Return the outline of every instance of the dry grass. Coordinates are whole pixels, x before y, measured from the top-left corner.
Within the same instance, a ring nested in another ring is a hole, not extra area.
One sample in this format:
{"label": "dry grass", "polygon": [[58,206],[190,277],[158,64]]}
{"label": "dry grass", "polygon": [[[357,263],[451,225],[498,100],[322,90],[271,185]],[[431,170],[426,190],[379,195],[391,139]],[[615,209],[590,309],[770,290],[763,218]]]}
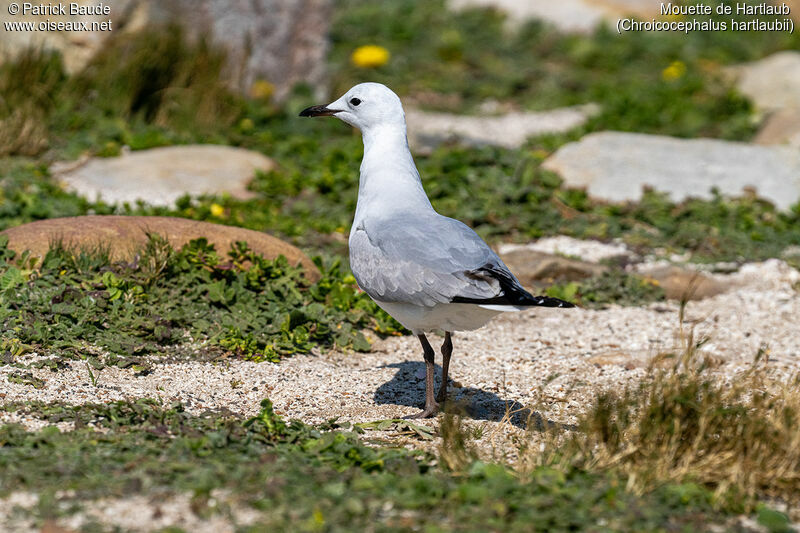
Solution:
{"label": "dry grass", "polygon": [[[787,379],[776,375],[768,368],[768,351],[764,348],[757,353],[750,368],[727,380],[714,372],[715,361],[702,355],[702,347],[708,339],[695,337],[693,330],[680,330],[681,350],[656,356],[646,380],[621,392],[602,392],[581,420],[576,431],[566,433],[556,428],[552,429],[546,447],[521,451],[518,467],[524,469],[546,464],[595,471],[612,470],[626,478],[628,490],[642,494],[666,482],[694,482],[713,491],[717,505],[749,510],[761,499],[774,498],[795,506],[800,504],[800,378]],[[683,307],[680,318],[683,325]]]}
{"label": "dry grass", "polygon": [[60,58],[57,54],[33,48],[25,51],[14,61],[5,63],[0,67],[0,157],[11,155],[36,156],[48,147],[47,115],[55,104],[54,93],[64,78]]}
{"label": "dry grass", "polygon": [[49,142],[45,115],[37,108],[31,105],[26,105],[21,108],[15,109],[0,119],[0,157],[5,157],[10,155],[35,156],[47,149]]}
{"label": "dry grass", "polygon": [[441,439],[438,451],[438,456],[440,464],[447,469],[454,472],[463,471],[478,458],[478,451],[474,441],[474,436],[464,424],[462,415],[455,409],[448,409],[443,416],[438,428]]}
{"label": "dry grass", "polygon": [[[697,338],[692,326],[679,328],[675,350],[657,355],[653,360],[646,379],[621,391],[601,392],[574,428],[549,422],[540,418],[545,406],[532,409],[528,425],[529,436],[517,443],[518,452],[509,466],[522,474],[542,466],[555,467],[566,472],[575,469],[592,473],[607,472],[623,480],[628,490],[636,494],[651,492],[668,483],[694,483],[711,491],[716,506],[738,512],[752,512],[761,500],[782,501],[793,509],[800,507],[800,375],[789,379],[772,371],[768,363],[768,349],[760,349],[749,368],[726,378],[718,371],[719,361],[705,355],[702,349],[708,338]],[[457,414],[444,415],[439,428],[442,439],[439,449],[440,462],[451,471],[465,470],[479,456],[475,439]],[[684,325],[685,304],[680,311],[680,324]],[[492,439],[491,433],[478,438]]]}
{"label": "dry grass", "polygon": [[[244,102],[231,92],[221,78],[225,55],[202,40],[190,40],[178,27],[146,28],[138,33],[113,35],[82,72],[69,77],[65,73],[59,53],[32,48],[0,66],[0,158],[11,155],[38,156],[57,143],[86,131],[89,126],[105,135],[130,136],[129,126],[121,127],[126,121],[160,127],[185,136],[214,135],[234,123],[242,111]],[[131,139],[119,138],[120,143]]]}
{"label": "dry grass", "polygon": [[89,98],[89,103],[111,115],[129,118],[136,116],[156,125],[181,129],[201,127],[217,132],[220,127],[230,125],[240,112],[238,101],[220,79],[225,58],[224,52],[213,48],[205,41],[189,39],[179,26],[147,28],[135,34],[113,36],[105,47],[94,57],[85,70],[73,79],[70,89],[76,96],[97,95]]}

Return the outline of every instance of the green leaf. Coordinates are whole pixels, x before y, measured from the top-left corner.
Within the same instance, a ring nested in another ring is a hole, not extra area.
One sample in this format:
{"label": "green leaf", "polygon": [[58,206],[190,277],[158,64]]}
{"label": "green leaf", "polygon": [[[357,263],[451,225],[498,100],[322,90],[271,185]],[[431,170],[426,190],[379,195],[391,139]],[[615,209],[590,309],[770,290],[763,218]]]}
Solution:
{"label": "green leaf", "polygon": [[7,268],[7,270],[0,275],[0,292],[7,291],[25,283],[26,279],[21,270],[13,266]]}
{"label": "green leaf", "polygon": [[787,533],[793,531],[789,517],[784,513],[771,509],[764,505],[760,505],[757,510],[757,522],[764,527],[771,533]]}

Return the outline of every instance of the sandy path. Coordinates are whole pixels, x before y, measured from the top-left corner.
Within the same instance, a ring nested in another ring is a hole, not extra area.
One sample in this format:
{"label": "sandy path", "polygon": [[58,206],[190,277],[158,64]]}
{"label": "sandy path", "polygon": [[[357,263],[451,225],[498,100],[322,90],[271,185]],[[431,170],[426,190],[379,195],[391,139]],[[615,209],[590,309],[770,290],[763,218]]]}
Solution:
{"label": "sandy path", "polygon": [[[9,383],[3,375],[19,369],[9,366],[0,367],[1,402],[36,400],[76,403],[147,397],[183,402],[192,412],[224,408],[246,416],[257,412],[260,399],[270,397],[281,414],[314,424],[337,416],[353,422],[399,417],[413,413],[423,404],[424,368],[417,339],[409,336],[377,340],[371,354],[333,352],[289,358],[278,364],[226,360],[214,362],[171,362],[155,364],[151,374],[137,378],[131,369],[106,368],[96,373],[97,385],[92,385],[84,363],[72,362],[71,368],[57,372],[33,368],[32,373],[46,382],[43,389]],[[678,310],[676,303],[661,303],[642,308],[613,308],[605,310],[537,310],[505,314],[481,330],[457,334],[450,376],[457,382],[452,390],[456,401],[464,403],[475,420],[499,421],[508,406],[536,406],[552,419],[569,423],[602,387],[617,387],[644,374],[647,362],[655,353],[675,347]],[[697,333],[712,336],[704,351],[724,361],[720,371],[732,372],[749,362],[761,346],[769,346],[770,364],[790,374],[800,368],[800,338],[797,324],[800,313],[800,296],[794,288],[800,274],[778,260],[746,266],[736,274],[718,277],[733,287],[729,292],[688,306],[687,318],[695,324]],[[33,426],[41,423],[3,412],[0,421],[20,421]],[[520,411],[513,420],[515,426],[523,428],[527,415]]]}

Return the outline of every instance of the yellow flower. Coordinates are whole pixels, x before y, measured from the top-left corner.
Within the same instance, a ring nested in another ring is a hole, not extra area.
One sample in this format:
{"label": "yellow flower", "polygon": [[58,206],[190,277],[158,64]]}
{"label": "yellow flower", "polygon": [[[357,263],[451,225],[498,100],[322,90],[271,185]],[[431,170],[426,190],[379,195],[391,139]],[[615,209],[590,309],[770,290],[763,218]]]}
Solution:
{"label": "yellow flower", "polygon": [[258,99],[267,100],[274,94],[275,86],[269,82],[265,80],[257,80],[251,85],[249,92],[251,98]]}
{"label": "yellow flower", "polygon": [[353,64],[361,68],[374,68],[379,67],[387,63],[390,57],[390,53],[387,49],[380,46],[372,45],[366,45],[356,49],[351,56],[351,60]]}
{"label": "yellow flower", "polygon": [[672,81],[681,78],[686,72],[687,69],[686,64],[679,60],[674,61],[667,67],[662,71],[662,79],[666,81]]}
{"label": "yellow flower", "polygon": [[210,207],[210,211],[213,216],[217,217],[221,217],[224,215],[225,211],[224,207],[216,203],[213,203]]}

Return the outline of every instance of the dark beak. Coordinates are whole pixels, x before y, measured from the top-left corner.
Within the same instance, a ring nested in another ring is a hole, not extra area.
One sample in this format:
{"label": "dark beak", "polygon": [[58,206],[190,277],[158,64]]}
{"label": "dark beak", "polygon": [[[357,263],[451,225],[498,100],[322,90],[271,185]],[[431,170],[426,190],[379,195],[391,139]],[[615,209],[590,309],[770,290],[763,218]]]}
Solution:
{"label": "dark beak", "polygon": [[304,117],[311,117],[332,116],[339,111],[337,110],[333,110],[328,108],[324,105],[318,105],[309,107],[300,112],[299,116]]}

